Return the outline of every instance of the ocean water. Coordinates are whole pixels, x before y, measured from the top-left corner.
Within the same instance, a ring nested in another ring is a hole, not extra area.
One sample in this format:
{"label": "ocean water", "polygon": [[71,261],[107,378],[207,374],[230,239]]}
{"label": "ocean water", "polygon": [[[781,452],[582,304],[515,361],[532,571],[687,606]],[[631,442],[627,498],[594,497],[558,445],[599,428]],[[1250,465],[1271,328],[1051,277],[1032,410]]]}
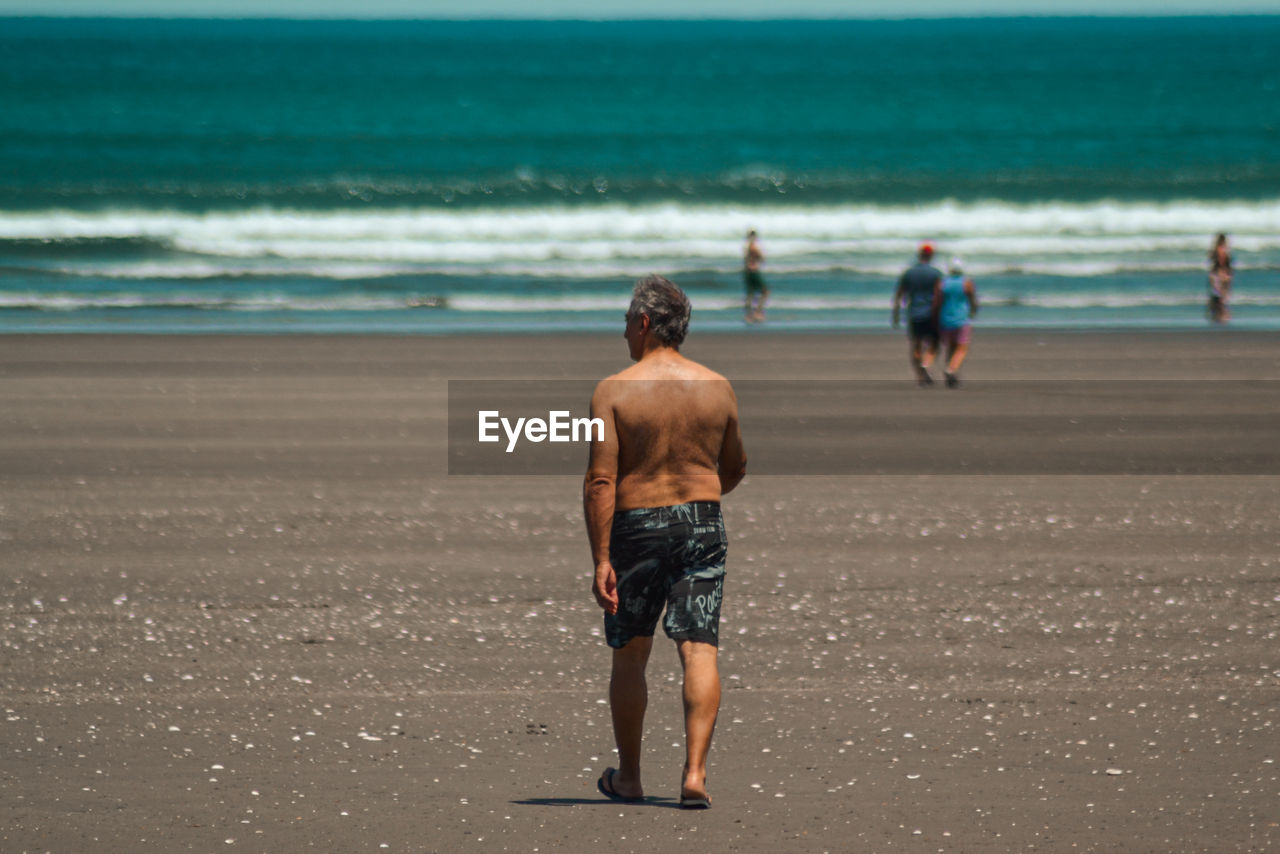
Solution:
{"label": "ocean water", "polygon": [[1280,16],[1152,19],[997,19],[900,22],[368,22],[0,19],[0,332],[447,332],[617,330],[635,277],[658,271],[685,285],[695,302],[694,330],[741,329],[741,249],[747,228],[760,231],[772,295],[770,328],[886,330],[893,283],[923,238],[936,242],[942,259],[961,255],[983,298],[979,324],[988,328],[1205,328],[1206,255],[1215,232],[1230,234],[1237,268],[1232,328],[1280,328]]}

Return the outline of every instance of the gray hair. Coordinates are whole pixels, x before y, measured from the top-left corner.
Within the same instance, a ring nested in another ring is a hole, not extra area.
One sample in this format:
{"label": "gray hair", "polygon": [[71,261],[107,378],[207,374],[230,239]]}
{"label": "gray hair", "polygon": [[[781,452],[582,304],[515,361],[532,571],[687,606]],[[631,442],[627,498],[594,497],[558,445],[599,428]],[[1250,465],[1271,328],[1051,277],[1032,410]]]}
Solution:
{"label": "gray hair", "polygon": [[689,299],[680,287],[662,276],[650,275],[636,282],[628,316],[647,315],[650,319],[650,330],[659,341],[671,347],[678,347],[686,337],[691,313],[691,305]]}

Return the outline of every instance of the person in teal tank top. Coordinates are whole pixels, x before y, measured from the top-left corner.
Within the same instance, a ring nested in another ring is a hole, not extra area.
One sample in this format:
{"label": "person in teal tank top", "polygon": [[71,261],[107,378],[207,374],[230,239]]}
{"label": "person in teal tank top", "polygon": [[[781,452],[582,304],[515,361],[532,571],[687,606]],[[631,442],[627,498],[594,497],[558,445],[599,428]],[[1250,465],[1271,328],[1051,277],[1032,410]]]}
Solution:
{"label": "person in teal tank top", "polygon": [[940,345],[946,348],[947,358],[945,373],[946,385],[951,388],[959,386],[958,373],[967,355],[971,339],[971,319],[978,312],[978,299],[973,281],[964,275],[962,259],[953,258],[949,264],[948,275],[935,286],[933,309],[938,325]]}

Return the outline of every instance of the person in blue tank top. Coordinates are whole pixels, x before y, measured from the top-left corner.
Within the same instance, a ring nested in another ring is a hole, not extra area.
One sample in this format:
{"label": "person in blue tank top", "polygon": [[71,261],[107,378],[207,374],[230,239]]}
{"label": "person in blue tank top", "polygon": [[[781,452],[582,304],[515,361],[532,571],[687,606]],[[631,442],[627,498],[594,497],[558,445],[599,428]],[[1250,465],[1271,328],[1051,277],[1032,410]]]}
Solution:
{"label": "person in blue tank top", "polygon": [[953,388],[959,386],[958,373],[967,355],[971,339],[971,318],[977,314],[978,304],[976,289],[972,280],[964,275],[961,258],[952,258],[948,268],[948,276],[939,281],[935,288],[933,303],[933,312],[938,324],[940,346],[946,347],[947,357],[945,372],[946,386]]}

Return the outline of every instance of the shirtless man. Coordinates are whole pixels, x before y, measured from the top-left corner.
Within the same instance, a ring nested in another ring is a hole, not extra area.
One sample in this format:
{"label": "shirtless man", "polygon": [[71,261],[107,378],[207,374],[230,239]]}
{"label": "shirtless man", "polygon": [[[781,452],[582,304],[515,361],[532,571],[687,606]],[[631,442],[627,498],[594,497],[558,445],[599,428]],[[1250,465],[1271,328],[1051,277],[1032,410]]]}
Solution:
{"label": "shirtless man", "polygon": [[745,318],[748,323],[756,323],[765,321],[765,305],[769,292],[763,277],[762,268],[765,256],[758,241],[758,235],[754,229],[748,232],[744,256]]}
{"label": "shirtless man", "polygon": [[1230,249],[1226,233],[1219,233],[1209,254],[1210,269],[1209,278],[1209,316],[1214,322],[1224,323],[1231,317],[1228,305],[1232,282],[1232,266]]}
{"label": "shirtless man", "polygon": [[684,673],[683,695],[687,749],[680,789],[681,808],[707,808],[706,761],[721,699],[717,660],[719,618],[727,543],[720,508],[720,497],[734,488],[745,475],[746,460],[739,430],[736,397],[727,379],[678,353],[688,327],[690,303],[681,289],[663,277],[651,276],[637,282],[626,318],[625,337],[635,365],[599,383],[591,401],[591,415],[604,421],[603,439],[592,443],[584,487],[584,511],[595,570],[592,592],[604,613],[606,639],[613,652],[609,697],[620,768],[606,768],[596,785],[610,799],[633,803],[642,799],[641,745],[647,700],[645,672],[657,623],[665,605],[664,631],[675,641]]}

